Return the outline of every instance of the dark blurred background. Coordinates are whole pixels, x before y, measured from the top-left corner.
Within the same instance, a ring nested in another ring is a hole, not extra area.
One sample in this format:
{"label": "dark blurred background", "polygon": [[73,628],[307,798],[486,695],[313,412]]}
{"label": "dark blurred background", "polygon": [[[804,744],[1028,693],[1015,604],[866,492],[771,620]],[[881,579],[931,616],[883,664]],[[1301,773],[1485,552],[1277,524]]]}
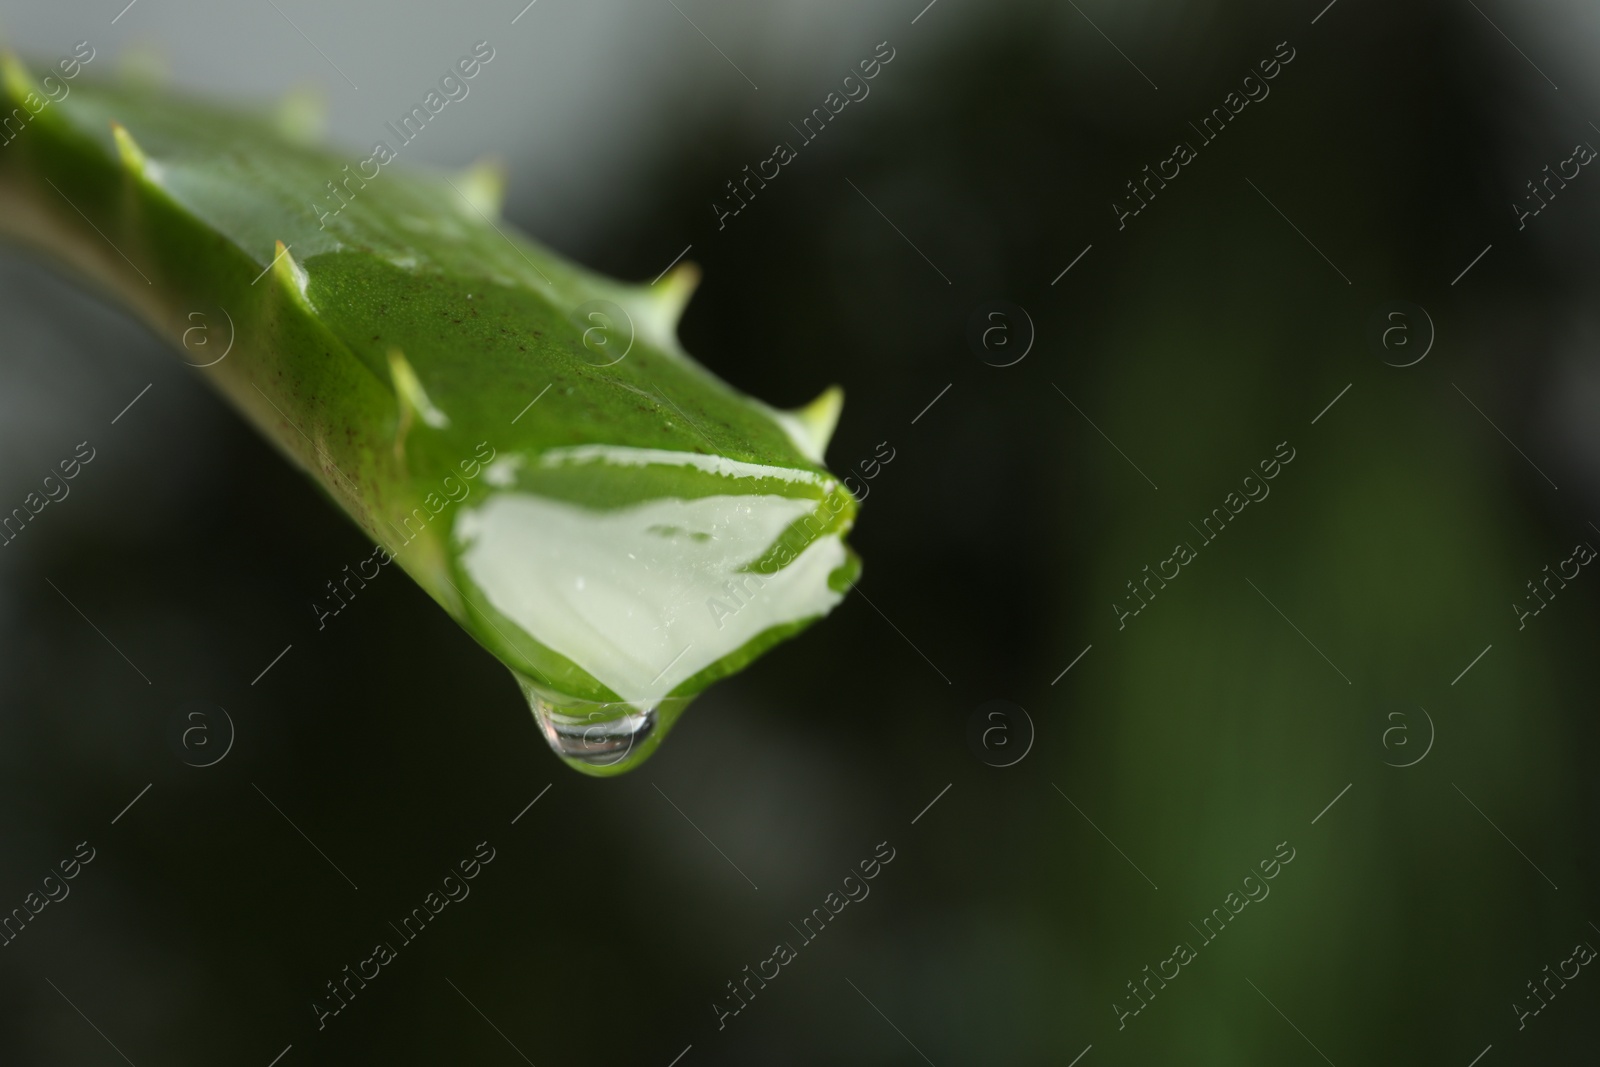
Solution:
{"label": "dark blurred background", "polygon": [[[1571,1063],[1592,1060],[1600,986],[1573,946],[1594,943],[1596,576],[1585,566],[1539,611],[1528,586],[1600,540],[1600,322],[1594,303],[1599,178],[1582,167],[1535,216],[1528,186],[1600,138],[1600,8],[1571,2],[911,3],[509,2],[432,5],[7,4],[0,19],[11,46],[49,61],[90,40],[93,76],[165,65],[176,85],[258,101],[318,86],[335,140],[360,151],[478,39],[497,57],[404,162],[454,167],[494,154],[509,164],[508,218],[578,262],[648,281],[685,248],[706,275],[681,329],[687,349],[740,388],[787,407],[838,381],[849,396],[829,460],[843,474],[888,443],[854,536],[866,578],[834,616],[699,699],[648,765],[614,781],[581,778],[549,754],[510,676],[405,578],[377,582],[319,632],[310,601],[368,550],[359,532],[146,330],[13,249],[0,254],[0,499],[8,510],[84,440],[96,458],[0,558],[0,912],[21,906],[83,841],[95,857],[0,953],[0,1063],[914,1064]],[[895,58],[781,175],[720,229],[711,205],[886,40]],[[484,840],[496,857],[411,945],[391,929]],[[811,945],[793,928],[883,842],[895,858]],[[1295,457],[1211,544],[1193,529],[1281,445]],[[319,1031],[312,1003],[386,939],[399,956]],[[1192,130],[1266,59],[1294,56],[1211,144]],[[1181,140],[1198,153],[1122,230],[1113,206]],[[1294,857],[1211,943],[1199,925],[1273,855]],[[737,1016],[728,987],[786,940],[800,952]],[[1130,583],[1171,556],[1181,541],[1197,555],[1136,617]],[[1195,954],[1164,987],[1142,983],[1182,942]]]}

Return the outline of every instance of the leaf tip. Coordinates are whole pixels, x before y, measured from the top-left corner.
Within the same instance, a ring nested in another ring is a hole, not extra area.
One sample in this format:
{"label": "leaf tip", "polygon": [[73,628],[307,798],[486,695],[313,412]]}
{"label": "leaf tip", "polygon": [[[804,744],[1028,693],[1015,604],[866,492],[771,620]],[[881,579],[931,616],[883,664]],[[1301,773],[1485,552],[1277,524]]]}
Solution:
{"label": "leaf tip", "polygon": [[702,272],[698,265],[690,261],[683,261],[670,269],[655,285],[659,288],[658,301],[671,308],[674,321],[679,318],[701,282]]}
{"label": "leaf tip", "polygon": [[502,210],[507,177],[505,165],[497,158],[489,157],[480,160],[458,173],[454,184],[462,196],[475,211],[490,217],[499,217]]}
{"label": "leaf tip", "polygon": [[646,285],[628,287],[620,300],[639,326],[641,335],[649,342],[669,353],[678,351],[677,332],[679,321],[701,278],[700,267],[686,261],[677,264],[654,282]]}
{"label": "leaf tip", "polygon": [[170,65],[166,53],[156,46],[140,43],[135,43],[122,52],[116,61],[115,76],[122,85],[133,90],[150,91],[162,89],[170,83]]}
{"label": "leaf tip", "polygon": [[38,95],[37,87],[31,74],[17,55],[8,49],[0,51],[0,83],[15,102],[22,104],[29,95]]}
{"label": "leaf tip", "polygon": [[291,89],[273,109],[271,116],[273,127],[289,141],[305,146],[313,145],[321,141],[326,132],[328,108],[326,96],[316,87],[304,86]]}
{"label": "leaf tip", "polygon": [[280,239],[275,242],[275,252],[273,261],[269,266],[275,280],[303,307],[308,311],[312,311],[307,294],[308,278],[305,271],[295,260],[289,247]]}
{"label": "leaf tip", "polygon": [[397,449],[410,426],[413,416],[420,417],[425,424],[436,429],[447,428],[450,424],[449,417],[432,403],[411,365],[399,348],[390,347],[387,354],[392,383],[401,406],[399,430],[397,434]]}
{"label": "leaf tip", "polygon": [[842,412],[844,393],[841,387],[834,385],[826,389],[808,404],[792,411],[775,411],[774,416],[799,451],[809,460],[820,465]]}
{"label": "leaf tip", "polygon": [[113,119],[109,125],[122,164],[133,174],[143,177],[147,172],[149,161],[146,155],[123,124]]}

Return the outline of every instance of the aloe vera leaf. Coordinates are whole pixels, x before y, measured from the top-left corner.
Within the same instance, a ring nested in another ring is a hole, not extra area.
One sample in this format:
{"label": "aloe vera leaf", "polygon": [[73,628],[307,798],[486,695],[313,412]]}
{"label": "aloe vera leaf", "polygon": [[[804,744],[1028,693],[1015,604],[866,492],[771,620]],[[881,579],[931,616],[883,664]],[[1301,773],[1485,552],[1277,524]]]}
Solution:
{"label": "aloe vera leaf", "polygon": [[145,87],[74,84],[68,97],[50,103],[18,59],[2,59],[7,142],[0,146],[0,229],[88,278],[174,343],[280,449],[306,471],[378,545],[370,567],[396,562],[483,646],[512,670],[553,749],[585,773],[618,774],[646,758],[691,697],[830,611],[856,579],[860,562],[844,542],[858,503],[822,463],[843,397],[832,387],[803,409],[784,413],[740,393],[694,362],[676,342],[676,324],[698,275],[685,264],[653,285],[620,284],[565,261],[498,220],[498,175],[484,168],[451,177],[352,159],[305,143],[268,114],[232,111]]}

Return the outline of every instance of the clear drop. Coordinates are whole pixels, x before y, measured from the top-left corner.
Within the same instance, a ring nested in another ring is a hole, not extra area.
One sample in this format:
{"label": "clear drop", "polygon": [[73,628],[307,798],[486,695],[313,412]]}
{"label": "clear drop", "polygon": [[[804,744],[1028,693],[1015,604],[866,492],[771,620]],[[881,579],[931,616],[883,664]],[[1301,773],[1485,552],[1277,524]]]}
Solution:
{"label": "clear drop", "polygon": [[573,768],[594,776],[611,776],[632,769],[649,757],[683,708],[689,703],[688,698],[669,698],[646,702],[604,702],[571,700],[552,693],[545,687],[517,675],[542,734],[556,755]]}

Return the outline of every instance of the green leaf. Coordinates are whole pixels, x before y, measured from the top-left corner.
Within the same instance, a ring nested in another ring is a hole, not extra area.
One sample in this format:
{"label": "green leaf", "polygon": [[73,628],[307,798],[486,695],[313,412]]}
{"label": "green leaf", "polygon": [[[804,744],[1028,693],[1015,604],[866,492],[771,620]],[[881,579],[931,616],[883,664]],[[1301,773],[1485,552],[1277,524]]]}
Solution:
{"label": "green leaf", "polygon": [[498,219],[499,175],[487,168],[449,176],[400,169],[392,159],[404,131],[355,160],[304,143],[304,122],[227,110],[136,85],[114,88],[73,81],[69,94],[52,101],[13,57],[4,59],[5,143],[0,145],[0,229],[82,273],[184,350],[183,354],[290,458],[303,467],[378,545],[369,566],[397,562],[480,643],[513,671],[556,752],[586,773],[615,774],[646,758],[691,697],[829,611],[853,583],[860,563],[844,543],[858,503],[821,462],[843,398],[834,388],[798,412],[780,412],[729,387],[681,351],[675,326],[698,275],[684,264],[653,285],[621,284],[562,260]]}

